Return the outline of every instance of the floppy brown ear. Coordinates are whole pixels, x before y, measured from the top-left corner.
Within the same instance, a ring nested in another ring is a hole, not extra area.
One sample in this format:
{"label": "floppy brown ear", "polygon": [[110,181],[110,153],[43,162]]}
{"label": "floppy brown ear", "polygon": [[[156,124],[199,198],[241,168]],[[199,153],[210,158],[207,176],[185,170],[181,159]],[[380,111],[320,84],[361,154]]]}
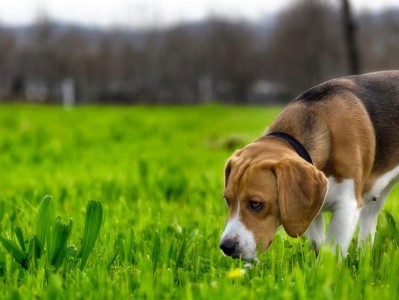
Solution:
{"label": "floppy brown ear", "polygon": [[227,185],[231,171],[232,167],[234,161],[236,161],[238,156],[242,153],[242,149],[238,149],[240,150],[236,150],[231,156],[227,162],[225,168],[225,178],[224,185],[226,189]]}
{"label": "floppy brown ear", "polygon": [[328,182],[324,174],[315,167],[307,162],[293,159],[284,159],[275,164],[275,173],[277,178],[280,213],[283,226],[288,235],[295,237],[301,236],[306,230],[323,205],[327,191]]}
{"label": "floppy brown ear", "polygon": [[226,189],[228,181],[231,171],[231,160],[229,160],[226,165],[225,170],[225,176],[224,185]]}

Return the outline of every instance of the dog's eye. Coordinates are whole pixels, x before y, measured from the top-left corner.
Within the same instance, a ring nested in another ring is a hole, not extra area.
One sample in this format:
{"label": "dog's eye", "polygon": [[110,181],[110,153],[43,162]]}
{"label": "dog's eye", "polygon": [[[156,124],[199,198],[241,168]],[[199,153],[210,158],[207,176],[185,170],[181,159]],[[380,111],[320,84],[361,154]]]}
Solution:
{"label": "dog's eye", "polygon": [[255,212],[256,212],[260,211],[263,207],[263,203],[262,202],[250,200],[248,203],[249,209]]}

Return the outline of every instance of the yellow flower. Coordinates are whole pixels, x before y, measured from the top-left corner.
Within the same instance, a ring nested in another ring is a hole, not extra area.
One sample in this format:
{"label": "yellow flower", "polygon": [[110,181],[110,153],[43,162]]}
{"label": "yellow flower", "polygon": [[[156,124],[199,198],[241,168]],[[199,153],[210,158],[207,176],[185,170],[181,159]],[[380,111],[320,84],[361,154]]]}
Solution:
{"label": "yellow flower", "polygon": [[226,275],[228,277],[226,278],[233,279],[237,279],[243,277],[246,271],[245,269],[235,268],[236,269],[232,269],[228,271]]}

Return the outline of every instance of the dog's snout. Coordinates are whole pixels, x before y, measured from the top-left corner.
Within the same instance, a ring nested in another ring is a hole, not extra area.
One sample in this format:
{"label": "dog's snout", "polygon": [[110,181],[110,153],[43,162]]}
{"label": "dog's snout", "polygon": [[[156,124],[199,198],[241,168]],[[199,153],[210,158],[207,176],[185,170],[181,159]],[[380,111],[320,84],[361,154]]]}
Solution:
{"label": "dog's snout", "polygon": [[237,248],[238,247],[238,243],[231,239],[226,239],[220,244],[220,248],[223,252],[224,254],[228,256],[232,256],[235,251]]}

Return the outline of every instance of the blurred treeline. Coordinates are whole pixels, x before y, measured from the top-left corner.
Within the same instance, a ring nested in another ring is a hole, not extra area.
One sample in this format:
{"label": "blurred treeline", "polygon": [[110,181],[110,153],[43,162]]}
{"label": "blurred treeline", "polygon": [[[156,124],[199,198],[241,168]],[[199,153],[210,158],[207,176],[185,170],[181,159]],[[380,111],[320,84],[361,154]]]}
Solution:
{"label": "blurred treeline", "polygon": [[[0,99],[7,100],[79,103],[111,103],[190,104],[217,101],[236,103],[266,103],[287,101],[301,91],[324,80],[339,76],[350,74],[341,1],[325,1],[300,0],[277,15],[268,16],[261,22],[255,23],[211,17],[201,22],[177,25],[170,28],[148,28],[140,30],[117,28],[107,30],[60,24],[47,18],[39,18],[36,23],[26,27],[12,27],[0,26]],[[399,69],[399,9],[379,12],[365,12],[353,15],[354,27],[354,45],[356,45],[360,72],[388,69]]]}

